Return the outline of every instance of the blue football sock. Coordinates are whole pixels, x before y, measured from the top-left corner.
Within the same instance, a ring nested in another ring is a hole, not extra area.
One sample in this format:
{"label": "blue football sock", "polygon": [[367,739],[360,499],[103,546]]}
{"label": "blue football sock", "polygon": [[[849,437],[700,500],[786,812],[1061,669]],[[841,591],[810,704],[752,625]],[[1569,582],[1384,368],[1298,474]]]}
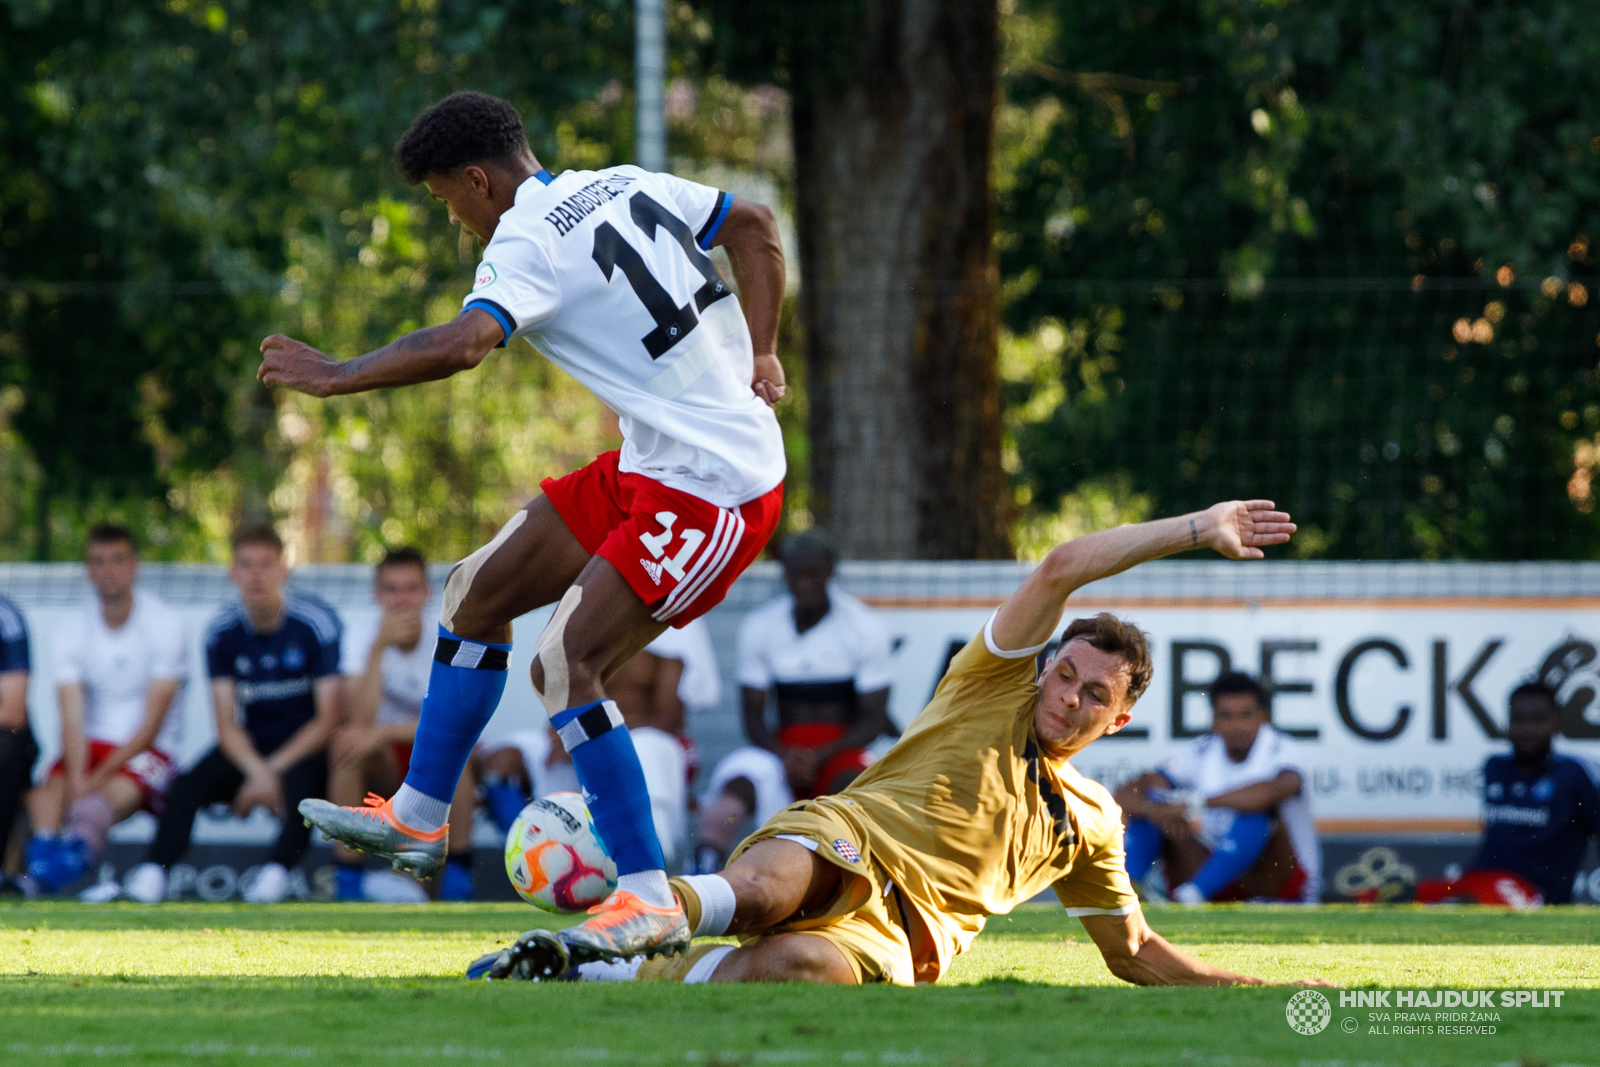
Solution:
{"label": "blue football sock", "polygon": [[485,800],[492,816],[501,829],[508,833],[529,799],[517,784],[502,778],[486,778],[484,784]]}
{"label": "blue football sock", "polygon": [[1217,841],[1209,859],[1190,880],[1209,900],[1249,869],[1264,849],[1270,835],[1271,817],[1265,812],[1235,813],[1230,827]]}
{"label": "blue football sock", "polygon": [[615,861],[619,876],[665,868],[665,861],[655,831],[648,788],[631,737],[613,700],[603,700],[567,709],[552,717],[552,723],[570,754],[598,833]]}
{"label": "blue football sock", "polygon": [[1125,829],[1125,865],[1130,879],[1137,882],[1144,878],[1160,854],[1162,834],[1154,824],[1144,818],[1135,818],[1130,820]]}
{"label": "blue football sock", "polygon": [[362,882],[364,874],[364,867],[357,865],[336,865],[336,901],[354,901],[363,899]]}
{"label": "blue football sock", "polygon": [[429,686],[420,714],[406,784],[429,797],[449,803],[475,743],[497,707],[506,683],[510,644],[491,644],[458,639],[441,626]]}

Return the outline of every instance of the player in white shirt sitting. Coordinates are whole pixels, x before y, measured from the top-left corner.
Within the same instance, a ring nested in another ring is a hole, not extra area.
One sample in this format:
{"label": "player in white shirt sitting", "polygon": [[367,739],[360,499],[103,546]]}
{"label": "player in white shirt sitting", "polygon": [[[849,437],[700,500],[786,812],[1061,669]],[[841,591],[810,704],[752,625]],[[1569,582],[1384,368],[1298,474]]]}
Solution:
{"label": "player in white shirt sitting", "polygon": [[[752,815],[759,825],[796,800],[840,792],[871,763],[865,748],[891,727],[886,712],[891,680],[889,634],[867,605],[830,585],[836,561],[835,549],[824,531],[813,530],[787,536],[780,551],[788,592],[751,612],[741,623],[738,640],[738,670],[745,730],[753,744],[729,752],[714,768],[702,805],[693,858],[694,872],[708,875],[718,871]],[[774,732],[765,718],[770,694],[776,706],[778,728]]]}
{"label": "player in white shirt sitting", "polygon": [[[330,743],[329,799],[338,804],[358,804],[367,792],[392,793],[406,774],[435,651],[437,618],[423,616],[432,595],[424,556],[416,548],[404,547],[388,551],[375,567],[374,598],[382,610],[378,617],[349,626],[342,643],[340,672],[344,676],[346,722]],[[471,836],[473,797],[469,790],[463,803],[459,791],[451,809],[451,827],[456,831],[439,887],[441,900],[471,900],[473,890]],[[335,841],[336,899],[364,900],[362,858]]]}
{"label": "player in white shirt sitting", "polygon": [[[692,744],[686,733],[686,712],[714,708],[720,700],[721,686],[708,628],[698,619],[681,629],[669,629],[617,670],[607,682],[607,691],[622,713],[638,755],[651,800],[653,820],[666,862],[671,864],[686,833],[688,788],[694,773]],[[570,758],[549,727],[512,732],[493,746],[485,745],[468,770],[483,777],[485,799],[498,824],[507,829],[530,797],[580,789]]]}
{"label": "player in white shirt sitting", "polygon": [[[29,848],[29,873],[46,892],[56,892],[73,883],[100,854],[111,826],[141,809],[158,813],[176,771],[183,719],[175,704],[188,671],[186,633],[180,616],[153,594],[133,588],[140,561],[132,534],[124,527],[102,524],[90,530],[86,555],[88,577],[97,595],[60,622],[53,639],[54,672],[61,715],[61,756],[31,797],[29,810],[36,834]],[[107,899],[118,891],[113,882],[87,890],[93,899]]]}
{"label": "player in white shirt sitting", "polygon": [[1313,903],[1320,899],[1321,854],[1307,794],[1311,775],[1294,740],[1270,724],[1270,706],[1264,688],[1248,675],[1229,671],[1211,685],[1212,731],[1194,740],[1159,768],[1123,785],[1114,795],[1126,818],[1125,844],[1127,871],[1136,883],[1146,876],[1157,859],[1164,857],[1171,898],[1184,904],[1265,898]]}
{"label": "player in white shirt sitting", "polygon": [[[575,472],[541,482],[543,494],[513,516],[489,543],[458,564],[445,584],[437,654],[407,778],[391,799],[358,810],[308,798],[299,810],[330,836],[426,875],[444,865],[449,807],[462,773],[504,690],[514,619],[543,605],[556,604],[531,666],[532,681],[585,789],[597,831],[618,865],[618,889],[583,922],[558,935],[580,959],[682,952],[690,937],[686,914],[669,889],[644,774],[621,712],[603,688],[612,671],[670,626],[681,627],[712,608],[763,549],[779,521],[785,463],[782,433],[771,407],[785,392],[775,342],[785,280],[782,246],[771,209],[680,178],[627,165],[555,175],[536,160],[515,106],[485,94],[459,91],[421,113],[396,146],[396,160],[407,181],[424,184],[485,247],[473,288],[454,321],[410,332],[373,352],[342,362],[281,334],[263,339],[259,381],[323,397],[438,380],[476,367],[494,350],[522,337],[618,414],[623,445]],[[724,247],[738,283],[737,297],[708,254]]]}

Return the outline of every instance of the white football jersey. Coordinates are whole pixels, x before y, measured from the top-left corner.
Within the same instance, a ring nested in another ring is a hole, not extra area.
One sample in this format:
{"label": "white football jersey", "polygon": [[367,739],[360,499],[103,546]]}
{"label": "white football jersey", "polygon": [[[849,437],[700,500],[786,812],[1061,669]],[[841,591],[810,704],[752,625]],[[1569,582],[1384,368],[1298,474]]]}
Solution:
{"label": "white football jersey", "polygon": [[[1267,723],[1261,726],[1245,760],[1234,763],[1219,736],[1209,733],[1196,738],[1163,764],[1161,770],[1178,788],[1193,789],[1208,799],[1251,784],[1272,780],[1283,770],[1295,771],[1302,780],[1302,792],[1279,805],[1278,814],[1287,831],[1297,862],[1307,877],[1306,900],[1320,900],[1321,854],[1308,795],[1313,779],[1299,747],[1291,737]],[[1205,812],[1206,830],[1215,836],[1225,832],[1232,815],[1227,810],[1207,808]]]}
{"label": "white football jersey", "polygon": [[477,307],[496,317],[510,337],[523,337],[617,412],[624,441],[618,466],[623,473],[639,473],[722,507],[733,507],[761,496],[781,484],[786,468],[781,433],[772,410],[752,392],[753,356],[749,331],[736,296],[706,254],[732,203],[731,195],[686,180],[628,165],[597,171],[542,172],[521,185],[486,249],[464,307]]}
{"label": "white football jersey", "polygon": [[[417,720],[428,689],[437,637],[437,615],[425,611],[422,634],[416,646],[409,653],[392,646],[385,648],[381,659],[382,694],[374,721],[376,727]],[[350,625],[342,639],[340,673],[358,678],[365,674],[368,660],[381,623],[380,615]]]}
{"label": "white football jersey", "polygon": [[[154,680],[185,679],[188,673],[187,641],[182,617],[154,595],[137,589],[128,620],[115,631],[106,625],[98,600],[89,600],[61,621],[54,635],[53,650],[55,684],[81,683],[85,695],[84,729],[86,738],[119,745],[131,739],[145,719],[147,686]],[[170,706],[152,746],[175,757],[182,743],[182,686]]]}
{"label": "white football jersey", "polygon": [[799,696],[809,687],[851,682],[856,693],[874,692],[891,687],[890,639],[878,615],[860,600],[829,585],[829,610],[820,621],[803,633],[795,631],[793,598],[787,593],[748,613],[739,629],[737,674],[740,685],[748,688],[795,687]]}

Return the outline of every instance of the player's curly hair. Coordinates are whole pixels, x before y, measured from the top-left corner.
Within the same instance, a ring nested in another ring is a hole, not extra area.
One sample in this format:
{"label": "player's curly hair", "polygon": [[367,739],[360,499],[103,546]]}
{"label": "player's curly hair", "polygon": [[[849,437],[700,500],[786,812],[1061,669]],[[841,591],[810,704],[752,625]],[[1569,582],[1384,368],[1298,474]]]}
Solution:
{"label": "player's curly hair", "polygon": [[1105,653],[1121,656],[1129,666],[1130,674],[1127,695],[1127,700],[1130,705],[1140,697],[1149,686],[1153,675],[1153,663],[1146,634],[1135,625],[1125,621],[1108,612],[1101,612],[1092,617],[1075,619],[1064,631],[1058,650],[1077,638],[1082,638],[1093,647]]}
{"label": "player's curly hair", "polygon": [[448,175],[470,164],[507,160],[528,148],[522,117],[511,102],[491,95],[473,91],[458,91],[434,104],[416,118],[395,147],[395,163],[406,181],[414,185],[431,175]]}

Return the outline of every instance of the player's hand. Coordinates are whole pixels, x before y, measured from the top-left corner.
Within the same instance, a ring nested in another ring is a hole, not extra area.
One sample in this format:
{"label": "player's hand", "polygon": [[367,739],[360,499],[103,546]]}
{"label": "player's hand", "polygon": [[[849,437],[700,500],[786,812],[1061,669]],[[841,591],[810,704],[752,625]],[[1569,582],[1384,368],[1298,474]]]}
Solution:
{"label": "player's hand", "polygon": [[421,638],[422,624],[420,612],[407,609],[385,610],[382,615],[375,645],[383,648],[392,647],[402,648],[414,647]]}
{"label": "player's hand", "polygon": [[265,385],[286,387],[316,397],[332,396],[339,364],[315,348],[283,335],[273,334],[264,339],[259,348],[264,356],[256,378]]}
{"label": "player's hand", "polygon": [[756,395],[772,407],[782,400],[786,392],[786,382],[781,362],[776,355],[768,354],[755,356],[752,388]]}
{"label": "player's hand", "polygon": [[231,807],[237,816],[246,817],[256,807],[265,807],[275,815],[282,816],[285,807],[280,776],[268,771],[247,777],[235,797]]}
{"label": "player's hand", "polygon": [[1183,806],[1163,803],[1151,805],[1147,812],[1146,816],[1167,838],[1182,841],[1194,837],[1193,828],[1188,819],[1187,809]]}
{"label": "player's hand", "polygon": [[1285,544],[1297,528],[1288,513],[1275,510],[1274,502],[1266,500],[1224,502],[1214,505],[1205,514],[1211,529],[1201,534],[1209,545],[1227,558],[1239,560],[1264,558],[1263,546]]}
{"label": "player's hand", "polygon": [[812,784],[819,768],[818,751],[807,748],[794,747],[782,749],[781,753],[787,777],[792,790],[798,792],[807,791]]}

